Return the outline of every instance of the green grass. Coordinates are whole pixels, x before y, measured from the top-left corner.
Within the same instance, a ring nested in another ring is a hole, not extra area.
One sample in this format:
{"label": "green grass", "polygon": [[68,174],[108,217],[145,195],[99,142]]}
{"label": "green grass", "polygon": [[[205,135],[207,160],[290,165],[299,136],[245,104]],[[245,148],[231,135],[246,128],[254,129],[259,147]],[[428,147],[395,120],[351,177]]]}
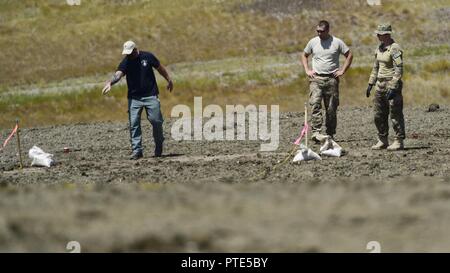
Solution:
{"label": "green grass", "polygon": [[[292,56],[277,57],[281,66],[270,66],[269,58],[255,65],[244,60],[240,63],[239,59],[224,60],[222,66],[219,61],[203,63],[199,71],[194,70],[189,64],[181,64],[175,68],[175,90],[171,93],[165,90],[165,81],[158,76],[161,95],[163,115],[169,118],[172,107],[178,104],[183,104],[193,107],[193,96],[202,96],[204,105],[211,104],[217,104],[223,107],[228,104],[280,105],[280,111],[302,111],[302,105],[307,101],[309,89],[308,81],[303,73],[299,72],[298,64],[289,64]],[[101,95],[102,83],[92,88],[55,93],[50,92],[39,95],[15,94],[11,93],[0,98],[0,128],[8,128],[12,126],[16,118],[21,119],[23,127],[32,127],[59,124],[115,120],[127,121],[126,85],[115,86],[108,96]],[[442,73],[432,73],[406,69],[404,91],[405,105],[427,105],[431,103],[450,103],[449,92],[449,79]],[[341,106],[370,106],[373,100],[365,98],[365,91],[370,70],[370,66],[355,66],[348,71],[341,80],[340,89],[340,100]],[[245,63],[248,66],[241,70],[241,63]],[[223,71],[219,73],[221,66]]]}
{"label": "green grass", "polygon": [[424,68],[424,71],[432,73],[444,73],[446,74],[450,72],[450,63],[448,60],[444,59],[442,60],[441,60],[430,63],[425,64],[423,70]]}
{"label": "green grass", "polygon": [[448,44],[444,44],[442,45],[441,45],[421,47],[414,49],[410,55],[415,56],[419,56],[442,55],[446,55],[450,54],[450,47]]}

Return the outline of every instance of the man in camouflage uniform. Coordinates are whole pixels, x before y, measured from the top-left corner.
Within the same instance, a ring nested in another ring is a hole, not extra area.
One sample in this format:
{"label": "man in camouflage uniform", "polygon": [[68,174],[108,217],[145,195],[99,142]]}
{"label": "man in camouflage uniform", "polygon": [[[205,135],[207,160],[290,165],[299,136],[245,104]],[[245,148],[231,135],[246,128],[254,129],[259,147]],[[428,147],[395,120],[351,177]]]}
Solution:
{"label": "man in camouflage uniform", "polygon": [[[378,142],[371,148],[375,150],[386,149],[394,151],[404,149],[403,141],[405,138],[405,129],[403,111],[402,83],[403,67],[403,53],[401,47],[391,38],[392,30],[391,25],[383,24],[378,26],[376,33],[381,43],[376,50],[374,64],[369,80],[369,85],[365,94],[369,98],[372,87],[376,84],[374,100],[374,120],[378,133]],[[388,138],[389,129],[388,122],[389,114],[391,119],[395,135],[395,140],[389,147]]]}
{"label": "man in camouflage uniform", "polygon": [[[348,46],[340,39],[329,34],[329,22],[321,20],[316,29],[318,36],[310,40],[306,46],[301,57],[301,61],[310,82],[309,102],[311,109],[311,115],[312,139],[317,142],[321,142],[328,136],[332,137],[336,133],[337,119],[337,110],[339,103],[339,79],[347,70],[350,66],[353,58]],[[325,127],[326,135],[321,135],[321,129],[323,120],[322,115],[322,100],[325,108]],[[345,56],[345,62],[341,70],[339,67],[339,57],[341,54]],[[312,54],[312,70],[308,66],[308,57]]]}

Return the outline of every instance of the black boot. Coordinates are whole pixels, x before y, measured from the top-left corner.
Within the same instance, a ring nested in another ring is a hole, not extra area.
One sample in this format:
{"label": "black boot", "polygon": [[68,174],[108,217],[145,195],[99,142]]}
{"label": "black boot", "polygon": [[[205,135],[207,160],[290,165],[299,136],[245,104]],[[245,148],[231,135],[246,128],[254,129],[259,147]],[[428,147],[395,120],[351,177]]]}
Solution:
{"label": "black boot", "polygon": [[133,153],[130,158],[130,160],[137,160],[143,157],[143,153],[141,152],[135,152],[137,153]]}
{"label": "black boot", "polygon": [[157,157],[161,157],[162,155],[163,149],[163,145],[162,143],[160,144],[155,145],[155,151],[154,156]]}

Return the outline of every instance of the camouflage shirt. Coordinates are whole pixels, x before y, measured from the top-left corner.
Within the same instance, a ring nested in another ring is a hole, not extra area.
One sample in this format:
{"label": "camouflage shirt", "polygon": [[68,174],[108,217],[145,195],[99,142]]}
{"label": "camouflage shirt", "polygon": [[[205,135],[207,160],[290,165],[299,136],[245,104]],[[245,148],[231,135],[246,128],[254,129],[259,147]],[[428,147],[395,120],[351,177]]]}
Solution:
{"label": "camouflage shirt", "polygon": [[394,42],[390,45],[386,47],[380,45],[375,52],[375,58],[371,74],[369,80],[369,84],[375,84],[378,79],[391,79],[388,84],[387,89],[397,89],[399,86],[399,82],[402,77],[403,73],[403,52],[401,48],[398,44]]}

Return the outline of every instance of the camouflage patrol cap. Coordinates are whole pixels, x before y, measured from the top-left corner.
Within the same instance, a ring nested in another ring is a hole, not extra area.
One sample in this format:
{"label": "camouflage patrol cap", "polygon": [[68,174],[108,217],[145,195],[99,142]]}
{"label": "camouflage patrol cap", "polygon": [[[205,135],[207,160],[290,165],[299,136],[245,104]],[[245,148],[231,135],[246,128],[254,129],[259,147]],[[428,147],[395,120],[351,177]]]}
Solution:
{"label": "camouflage patrol cap", "polygon": [[386,34],[391,34],[393,33],[392,28],[390,24],[380,24],[379,26],[378,24],[377,31],[376,29],[375,34],[383,35]]}

